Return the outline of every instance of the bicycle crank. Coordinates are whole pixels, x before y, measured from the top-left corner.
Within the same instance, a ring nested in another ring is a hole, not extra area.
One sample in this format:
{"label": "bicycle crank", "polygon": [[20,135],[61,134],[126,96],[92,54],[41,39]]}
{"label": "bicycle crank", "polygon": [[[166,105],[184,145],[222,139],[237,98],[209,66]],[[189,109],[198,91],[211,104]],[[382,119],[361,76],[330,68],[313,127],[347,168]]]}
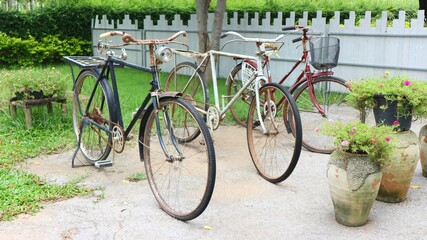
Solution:
{"label": "bicycle crank", "polygon": [[220,113],[219,109],[215,106],[211,106],[208,108],[207,115],[207,119],[209,126],[213,129],[211,130],[216,130],[219,126],[221,121],[220,117]]}

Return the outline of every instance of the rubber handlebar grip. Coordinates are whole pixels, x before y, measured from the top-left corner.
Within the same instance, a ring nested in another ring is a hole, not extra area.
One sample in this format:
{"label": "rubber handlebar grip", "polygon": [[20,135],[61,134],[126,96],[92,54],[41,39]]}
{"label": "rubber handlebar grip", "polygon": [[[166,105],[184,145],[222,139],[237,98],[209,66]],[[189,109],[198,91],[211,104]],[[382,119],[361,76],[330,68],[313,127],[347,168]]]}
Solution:
{"label": "rubber handlebar grip", "polygon": [[295,30],[295,26],[286,26],[281,28],[283,29],[281,30],[286,31],[291,30]]}

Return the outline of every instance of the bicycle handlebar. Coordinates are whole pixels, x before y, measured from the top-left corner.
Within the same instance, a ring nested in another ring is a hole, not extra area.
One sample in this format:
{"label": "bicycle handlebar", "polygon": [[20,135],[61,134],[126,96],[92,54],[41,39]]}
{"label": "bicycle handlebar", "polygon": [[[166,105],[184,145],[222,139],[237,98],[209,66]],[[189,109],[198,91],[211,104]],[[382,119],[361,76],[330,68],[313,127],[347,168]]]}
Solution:
{"label": "bicycle handlebar", "polygon": [[181,35],[185,38],[186,38],[186,31],[180,31],[176,33],[168,38],[164,39],[147,39],[143,40],[135,39],[129,34],[124,32],[116,31],[112,31],[110,32],[104,33],[100,35],[100,38],[105,38],[117,35],[122,37],[122,41],[125,43],[145,44],[160,43],[167,43],[171,42]]}
{"label": "bicycle handlebar", "polygon": [[276,42],[285,36],[282,34],[277,37],[273,39],[254,38],[246,38],[244,37],[240,34],[236,32],[232,31],[228,31],[228,32],[222,34],[221,37],[222,38],[224,38],[230,35],[232,35],[236,36],[242,40],[248,42],[255,42],[268,43],[266,42],[272,43]]}
{"label": "bicycle handlebar", "polygon": [[298,38],[293,39],[292,42],[295,43],[301,41],[302,41],[302,37],[298,37]]}
{"label": "bicycle handlebar", "polygon": [[298,30],[296,31],[302,30],[303,32],[303,36],[293,39],[292,42],[295,43],[303,40],[303,38],[306,38],[306,34],[309,30],[309,27],[304,26],[300,25],[294,25],[296,26],[291,26],[283,27],[282,29],[283,31],[292,30]]}
{"label": "bicycle handlebar", "polygon": [[282,27],[282,29],[283,31],[294,30],[296,29],[296,26],[294,25],[292,26],[288,26]]}

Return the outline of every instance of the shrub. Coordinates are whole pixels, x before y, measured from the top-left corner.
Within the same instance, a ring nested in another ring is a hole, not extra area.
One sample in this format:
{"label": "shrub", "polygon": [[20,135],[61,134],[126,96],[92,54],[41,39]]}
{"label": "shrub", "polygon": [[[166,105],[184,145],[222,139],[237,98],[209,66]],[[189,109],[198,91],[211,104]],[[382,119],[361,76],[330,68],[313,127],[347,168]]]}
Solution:
{"label": "shrub", "polygon": [[11,66],[15,65],[22,66],[30,66],[45,63],[60,62],[63,56],[72,55],[86,55],[91,54],[91,42],[74,38],[62,40],[56,35],[50,35],[38,41],[33,37],[29,35],[27,39],[12,37],[0,32],[0,65],[7,66]]}

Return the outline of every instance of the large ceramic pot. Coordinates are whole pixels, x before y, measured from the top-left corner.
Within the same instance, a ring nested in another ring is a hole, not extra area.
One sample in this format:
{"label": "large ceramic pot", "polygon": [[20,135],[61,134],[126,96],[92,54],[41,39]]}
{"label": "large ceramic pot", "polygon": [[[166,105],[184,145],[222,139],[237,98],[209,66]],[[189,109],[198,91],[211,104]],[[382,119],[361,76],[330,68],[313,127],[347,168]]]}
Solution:
{"label": "large ceramic pot", "polygon": [[385,165],[382,169],[383,175],[377,199],[384,202],[388,202],[392,203],[404,201],[407,197],[407,193],[415,171],[420,154],[420,149],[417,135],[412,131],[405,131],[403,132],[396,132],[397,142],[396,147],[390,159],[390,163]]}
{"label": "large ceramic pot", "polygon": [[382,174],[379,167],[366,155],[362,154],[353,154],[344,152],[340,150],[335,150],[330,156],[327,169],[327,175],[328,183],[333,203],[336,221],[341,224],[347,226],[360,226],[365,224],[368,220],[369,214],[378,192],[381,180]]}
{"label": "large ceramic pot", "polygon": [[419,133],[420,154],[420,159],[422,170],[422,175],[425,177],[427,177],[427,125],[426,125],[422,127]]}
{"label": "large ceramic pot", "polygon": [[399,116],[397,112],[397,101],[392,101],[388,100],[382,95],[375,95],[374,98],[376,104],[373,110],[375,121],[377,125],[383,124],[390,126],[395,125],[396,120],[399,123],[399,127],[395,130],[404,131],[410,130],[412,121],[412,115],[404,116]]}

